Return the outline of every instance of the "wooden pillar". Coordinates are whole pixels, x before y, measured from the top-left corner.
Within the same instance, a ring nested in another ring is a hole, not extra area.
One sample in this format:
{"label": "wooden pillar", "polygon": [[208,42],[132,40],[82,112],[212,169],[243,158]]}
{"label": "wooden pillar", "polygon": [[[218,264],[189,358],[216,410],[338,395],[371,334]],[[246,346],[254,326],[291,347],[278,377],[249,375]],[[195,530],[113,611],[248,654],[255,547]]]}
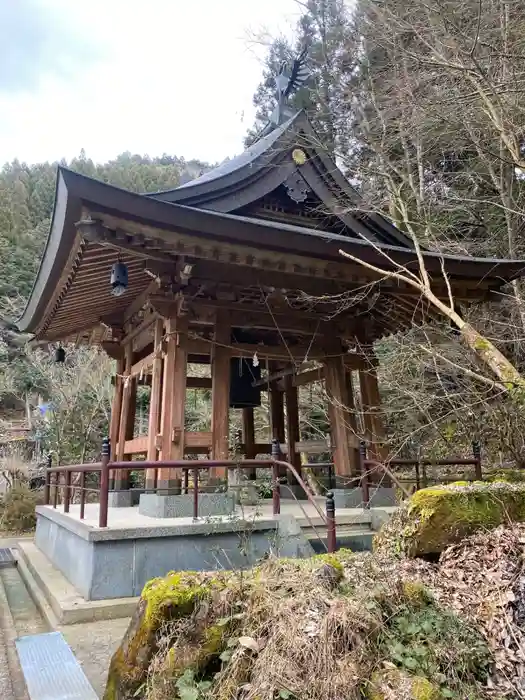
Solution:
{"label": "wooden pillar", "polygon": [[[185,317],[178,316],[165,321],[166,342],[166,351],[164,357],[164,366],[162,387],[161,446],[160,460],[174,460],[183,459],[184,453],[184,415],[186,395],[186,384],[187,362],[186,339],[187,321]],[[161,467],[158,471],[158,487],[161,494],[167,495],[180,490],[180,470]]]}
{"label": "wooden pillar", "polygon": [[356,470],[358,470],[357,466],[360,462],[358,439],[358,430],[354,394],[352,371],[347,369],[346,374],[347,400],[347,405],[348,409],[347,416],[347,424],[354,438],[351,444],[351,454],[352,464],[356,465]]}
{"label": "wooden pillar", "polygon": [[[284,379],[286,407],[286,440],[288,447],[287,461],[293,465],[300,474],[301,472],[301,458],[299,453],[295,449],[295,443],[300,440],[298,397],[298,391],[297,387],[293,385],[293,380],[292,375],[287,375]],[[295,484],[296,480],[289,474],[289,484]]]}
{"label": "wooden pillar", "polygon": [[[123,376],[125,368],[125,363],[124,358],[117,360],[113,399],[112,401],[109,432],[110,440],[111,460],[117,460],[117,450],[119,435],[119,429],[122,409],[123,389],[124,383]],[[109,487],[111,491],[114,487],[114,476],[111,472],[109,482]]]}
{"label": "wooden pillar", "polygon": [[[154,328],[154,347],[155,357],[153,361],[152,372],[148,429],[148,438],[147,461],[156,461],[158,452],[157,447],[157,441],[160,430],[161,402],[162,396],[162,366],[163,360],[162,353],[163,323],[162,319],[157,319]],[[146,472],[146,489],[151,490],[155,489],[157,484],[157,470],[153,469]]]}
{"label": "wooden pillar", "polygon": [[[213,346],[213,351],[211,368],[212,378],[212,417],[211,421],[212,439],[212,460],[226,460],[229,456],[229,406],[231,342],[231,328],[229,320],[226,314],[220,312],[216,315],[214,338],[217,344]],[[211,470],[210,478],[224,478],[227,471],[223,468]]]}
{"label": "wooden pillar", "polygon": [[358,465],[355,459],[355,447],[357,447],[357,439],[350,428],[347,408],[349,403],[348,386],[345,368],[342,356],[334,356],[325,360],[325,385],[328,398],[328,411],[331,429],[332,452],[336,476],[349,477],[357,475]]}
{"label": "wooden pillar", "polygon": [[[360,370],[359,375],[363,416],[363,420],[365,431],[365,439],[368,444],[368,453],[370,458],[382,461],[386,457],[384,444],[385,434],[384,422],[381,413],[381,403],[377,375],[377,371],[375,366],[371,366],[365,370]],[[390,482],[386,483],[386,478],[377,473],[373,475],[372,480],[381,480],[383,485],[390,486]]]}
{"label": "wooden pillar", "polygon": [[[254,407],[248,407],[242,409],[243,438],[245,459],[256,459],[255,437]],[[246,477],[254,481],[256,478],[256,469],[254,468],[246,471]]]}
{"label": "wooden pillar", "polygon": [[[119,424],[118,441],[116,456],[117,461],[126,461],[131,458],[125,454],[125,444],[126,440],[133,439],[136,403],[136,381],[131,375],[131,370],[133,359],[132,343],[130,342],[125,347],[125,364],[123,380],[122,405]],[[118,491],[129,488],[129,472],[121,470],[115,470],[114,475],[114,489]]]}

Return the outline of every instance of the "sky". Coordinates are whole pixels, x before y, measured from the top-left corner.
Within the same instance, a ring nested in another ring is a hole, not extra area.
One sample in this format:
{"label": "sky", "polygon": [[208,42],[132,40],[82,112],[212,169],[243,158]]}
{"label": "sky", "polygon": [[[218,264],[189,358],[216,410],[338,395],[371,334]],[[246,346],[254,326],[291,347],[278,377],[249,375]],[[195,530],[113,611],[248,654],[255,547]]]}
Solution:
{"label": "sky", "polygon": [[153,156],[165,153],[214,163],[242,151],[242,138],[253,120],[252,97],[261,76],[264,45],[253,39],[290,33],[299,10],[295,0],[0,0],[0,164],[15,158],[30,163],[76,157],[83,148],[87,156],[102,163],[125,151]]}

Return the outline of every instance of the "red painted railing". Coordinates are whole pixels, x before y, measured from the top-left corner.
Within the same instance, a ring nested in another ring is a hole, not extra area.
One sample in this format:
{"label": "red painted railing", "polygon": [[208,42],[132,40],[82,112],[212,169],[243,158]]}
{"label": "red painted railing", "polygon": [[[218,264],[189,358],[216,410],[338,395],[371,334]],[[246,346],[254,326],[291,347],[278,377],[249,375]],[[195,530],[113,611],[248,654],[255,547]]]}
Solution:
{"label": "red painted railing", "polygon": [[[333,494],[328,493],[326,497],[326,514],[319,506],[314,496],[296,468],[291,464],[280,459],[281,455],[279,443],[274,440],[271,459],[197,460],[133,461],[110,461],[110,449],[108,439],[103,441],[100,462],[80,465],[53,466],[49,459],[46,474],[44,492],[44,503],[57,508],[59,489],[63,490],[63,507],[65,513],[69,513],[72,494],[76,492],[80,493],[80,520],[85,518],[86,493],[99,493],[99,527],[108,527],[108,514],[110,474],[113,470],[128,471],[157,470],[161,468],[170,468],[182,470],[183,474],[182,488],[186,494],[189,490],[189,474],[192,473],[193,503],[193,518],[199,518],[199,473],[223,466],[230,469],[248,469],[259,468],[272,469],[272,492],[273,514],[278,516],[281,508],[280,475],[283,470],[288,470],[302,489],[326,527],[327,533],[327,550],[332,553],[336,547],[336,527]],[[99,474],[100,488],[86,488],[86,474]],[[317,532],[308,514],[298,500],[297,502],[322,543],[322,538]],[[79,474],[79,485],[72,483],[72,474]],[[152,491],[160,490],[155,487]]]}

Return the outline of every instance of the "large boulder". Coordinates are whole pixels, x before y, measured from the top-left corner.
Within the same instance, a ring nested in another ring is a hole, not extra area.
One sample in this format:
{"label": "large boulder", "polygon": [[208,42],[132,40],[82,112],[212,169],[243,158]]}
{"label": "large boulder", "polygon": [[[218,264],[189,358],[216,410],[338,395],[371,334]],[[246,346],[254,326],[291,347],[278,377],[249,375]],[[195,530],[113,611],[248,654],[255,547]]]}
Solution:
{"label": "large boulder", "polygon": [[470,484],[466,482],[458,482],[447,486],[437,486],[420,490],[404,503],[374,538],[374,549],[379,552],[405,555],[411,557],[430,555],[438,555],[451,545],[456,544],[479,529],[490,530],[504,523],[525,521],[525,484],[497,482],[492,483],[478,482]]}
{"label": "large boulder", "polygon": [[215,573],[175,573],[148,583],[123,642],[112,659],[104,700],[293,700],[304,697],[314,700],[409,700],[441,700],[448,697],[488,700],[488,696],[479,694],[492,662],[491,652],[477,630],[441,604],[424,579],[435,580],[433,566],[423,561],[341,551],[334,555],[324,555],[302,560],[269,559],[253,570]]}

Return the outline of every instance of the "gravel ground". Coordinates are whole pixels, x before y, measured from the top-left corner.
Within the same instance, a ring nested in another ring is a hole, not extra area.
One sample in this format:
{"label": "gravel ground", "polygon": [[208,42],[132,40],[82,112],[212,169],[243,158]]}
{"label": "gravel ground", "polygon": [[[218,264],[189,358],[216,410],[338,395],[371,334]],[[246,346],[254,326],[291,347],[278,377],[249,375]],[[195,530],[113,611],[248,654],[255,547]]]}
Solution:
{"label": "gravel ground", "polygon": [[[58,628],[72,649],[99,698],[102,698],[105,687],[109,665],[111,658],[121,641],[129,623],[129,618],[119,619],[69,625]],[[3,700],[4,695],[0,695]]]}

